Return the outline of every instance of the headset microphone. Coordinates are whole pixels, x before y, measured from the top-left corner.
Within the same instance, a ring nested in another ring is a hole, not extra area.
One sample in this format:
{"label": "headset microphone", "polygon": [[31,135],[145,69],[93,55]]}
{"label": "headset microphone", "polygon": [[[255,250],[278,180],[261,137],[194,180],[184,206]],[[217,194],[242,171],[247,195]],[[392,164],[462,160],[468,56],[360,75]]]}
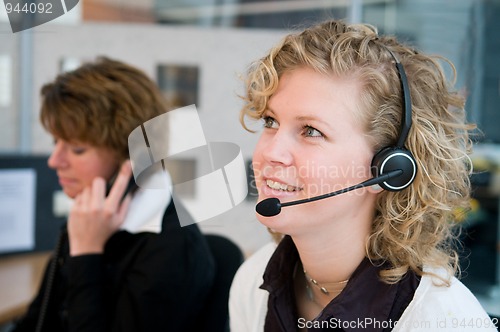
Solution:
{"label": "headset microphone", "polygon": [[263,200],[256,205],[256,212],[263,216],[268,217],[276,216],[281,212],[281,208],[284,207],[311,202],[334,196],[351,191],[357,189],[382,183],[387,181],[390,179],[398,177],[403,174],[403,170],[399,169],[390,171],[380,176],[372,178],[360,183],[347,188],[341,189],[337,191],[309,198],[289,202],[281,203],[278,198],[270,198]]}

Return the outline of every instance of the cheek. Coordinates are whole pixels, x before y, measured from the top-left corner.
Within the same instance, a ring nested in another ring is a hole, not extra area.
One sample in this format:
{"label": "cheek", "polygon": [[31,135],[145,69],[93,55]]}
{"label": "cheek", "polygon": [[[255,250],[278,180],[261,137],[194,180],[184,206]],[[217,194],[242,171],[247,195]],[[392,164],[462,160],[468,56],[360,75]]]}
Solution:
{"label": "cheek", "polygon": [[114,154],[109,151],[104,152],[99,153],[96,161],[94,170],[97,175],[107,180],[108,180],[118,172],[120,167],[118,160]]}
{"label": "cheek", "polygon": [[335,154],[335,158],[332,158],[333,154],[328,155],[327,153],[319,155],[312,155],[302,154],[302,160],[298,170],[300,176],[306,187],[309,196],[322,194],[339,190],[354,184],[361,182],[370,177],[369,161],[361,160],[358,156],[350,154],[346,155]]}
{"label": "cheek", "polygon": [[262,133],[258,140],[253,152],[253,159],[262,159],[265,146],[268,145],[266,138],[264,137],[264,133]]}
{"label": "cheek", "polygon": [[108,182],[112,177],[116,176],[119,170],[119,165],[115,163],[108,163],[97,169],[96,170],[96,176],[102,177],[103,178]]}
{"label": "cheek", "polygon": [[99,174],[98,170],[97,170],[92,167],[85,167],[85,165],[81,165],[79,175],[80,173],[80,179],[84,187],[85,186],[89,186],[94,178],[99,175]]}
{"label": "cheek", "polygon": [[82,163],[78,166],[81,176],[81,180],[84,185],[87,186],[91,184],[94,178],[98,177],[102,177],[108,181],[111,177],[117,168],[113,163],[104,162],[99,160],[93,161],[95,162]]}
{"label": "cheek", "polygon": [[262,170],[264,166],[263,148],[264,144],[262,144],[262,139],[259,139],[259,140],[254,150],[252,158],[252,168],[256,179],[262,174]]}
{"label": "cheek", "polygon": [[308,196],[314,196],[329,192],[336,190],[336,185],[340,180],[338,173],[338,164],[333,160],[319,156],[313,156],[309,157],[306,155],[302,155],[303,162],[298,167],[298,173],[300,180],[304,185],[304,189]]}
{"label": "cheek", "polygon": [[252,161],[252,165],[253,181],[252,186],[254,186],[256,190],[260,193],[260,189],[262,181],[261,182],[261,177],[262,173],[261,166],[262,165],[258,158],[256,158],[254,153],[254,155]]}

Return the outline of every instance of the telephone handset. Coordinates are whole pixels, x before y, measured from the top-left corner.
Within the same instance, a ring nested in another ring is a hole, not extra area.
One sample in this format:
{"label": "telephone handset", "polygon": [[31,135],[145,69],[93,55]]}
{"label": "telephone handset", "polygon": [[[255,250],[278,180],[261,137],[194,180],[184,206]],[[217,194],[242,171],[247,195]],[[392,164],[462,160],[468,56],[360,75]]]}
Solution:
{"label": "telephone handset", "polygon": [[[130,178],[126,188],[122,196],[121,200],[123,200],[128,193],[134,193],[138,188],[138,187],[134,179],[133,174]],[[111,180],[107,182],[105,196],[107,197],[109,194],[118,173],[116,173],[111,179]]]}

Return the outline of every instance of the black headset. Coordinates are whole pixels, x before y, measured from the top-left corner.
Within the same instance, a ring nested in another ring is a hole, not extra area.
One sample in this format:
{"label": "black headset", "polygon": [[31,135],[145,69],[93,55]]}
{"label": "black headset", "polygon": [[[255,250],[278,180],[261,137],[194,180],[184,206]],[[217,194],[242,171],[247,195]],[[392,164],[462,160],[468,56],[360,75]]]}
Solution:
{"label": "black headset", "polygon": [[405,189],[414,181],[417,171],[417,164],[411,152],[404,147],[412,122],[412,116],[411,97],[406,74],[402,65],[392,51],[388,49],[387,50],[391,55],[395,62],[401,85],[403,105],[404,108],[401,123],[401,129],[398,140],[396,145],[385,147],[375,154],[371,163],[371,169],[374,177],[381,176],[395,170],[402,170],[401,175],[391,178],[386,181],[379,184],[383,189],[390,191],[399,191]]}

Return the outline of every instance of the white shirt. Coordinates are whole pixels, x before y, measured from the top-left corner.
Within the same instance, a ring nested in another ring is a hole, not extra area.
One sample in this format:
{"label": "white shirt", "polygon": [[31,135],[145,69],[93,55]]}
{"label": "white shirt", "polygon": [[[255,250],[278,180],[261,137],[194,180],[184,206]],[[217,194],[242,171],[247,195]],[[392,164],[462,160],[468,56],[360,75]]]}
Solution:
{"label": "white shirt", "polygon": [[[471,292],[457,279],[452,277],[451,286],[439,286],[441,280],[426,273],[422,278],[415,292],[414,297],[394,327],[393,331],[437,331],[441,332],[452,331],[475,331],[479,330],[492,331],[497,331],[486,312]],[[259,288],[263,281],[262,277],[268,262],[276,247],[275,243],[269,243],[262,248],[244,262],[235,275],[230,292],[229,304],[230,322],[231,331],[238,332],[259,332],[264,330],[264,325],[267,309],[268,292]],[[432,272],[445,277],[444,270],[436,270],[426,269],[425,272]]]}
{"label": "white shirt", "polygon": [[[161,175],[162,184],[165,183],[164,189],[148,189],[138,188],[133,196],[124,221],[121,228],[131,233],[149,232],[156,233],[160,233],[161,231],[163,216],[166,209],[172,199],[170,190],[171,184],[171,180],[170,176],[167,172],[163,172]],[[146,188],[154,188],[149,182],[159,181],[157,177],[152,176],[142,183]]]}

